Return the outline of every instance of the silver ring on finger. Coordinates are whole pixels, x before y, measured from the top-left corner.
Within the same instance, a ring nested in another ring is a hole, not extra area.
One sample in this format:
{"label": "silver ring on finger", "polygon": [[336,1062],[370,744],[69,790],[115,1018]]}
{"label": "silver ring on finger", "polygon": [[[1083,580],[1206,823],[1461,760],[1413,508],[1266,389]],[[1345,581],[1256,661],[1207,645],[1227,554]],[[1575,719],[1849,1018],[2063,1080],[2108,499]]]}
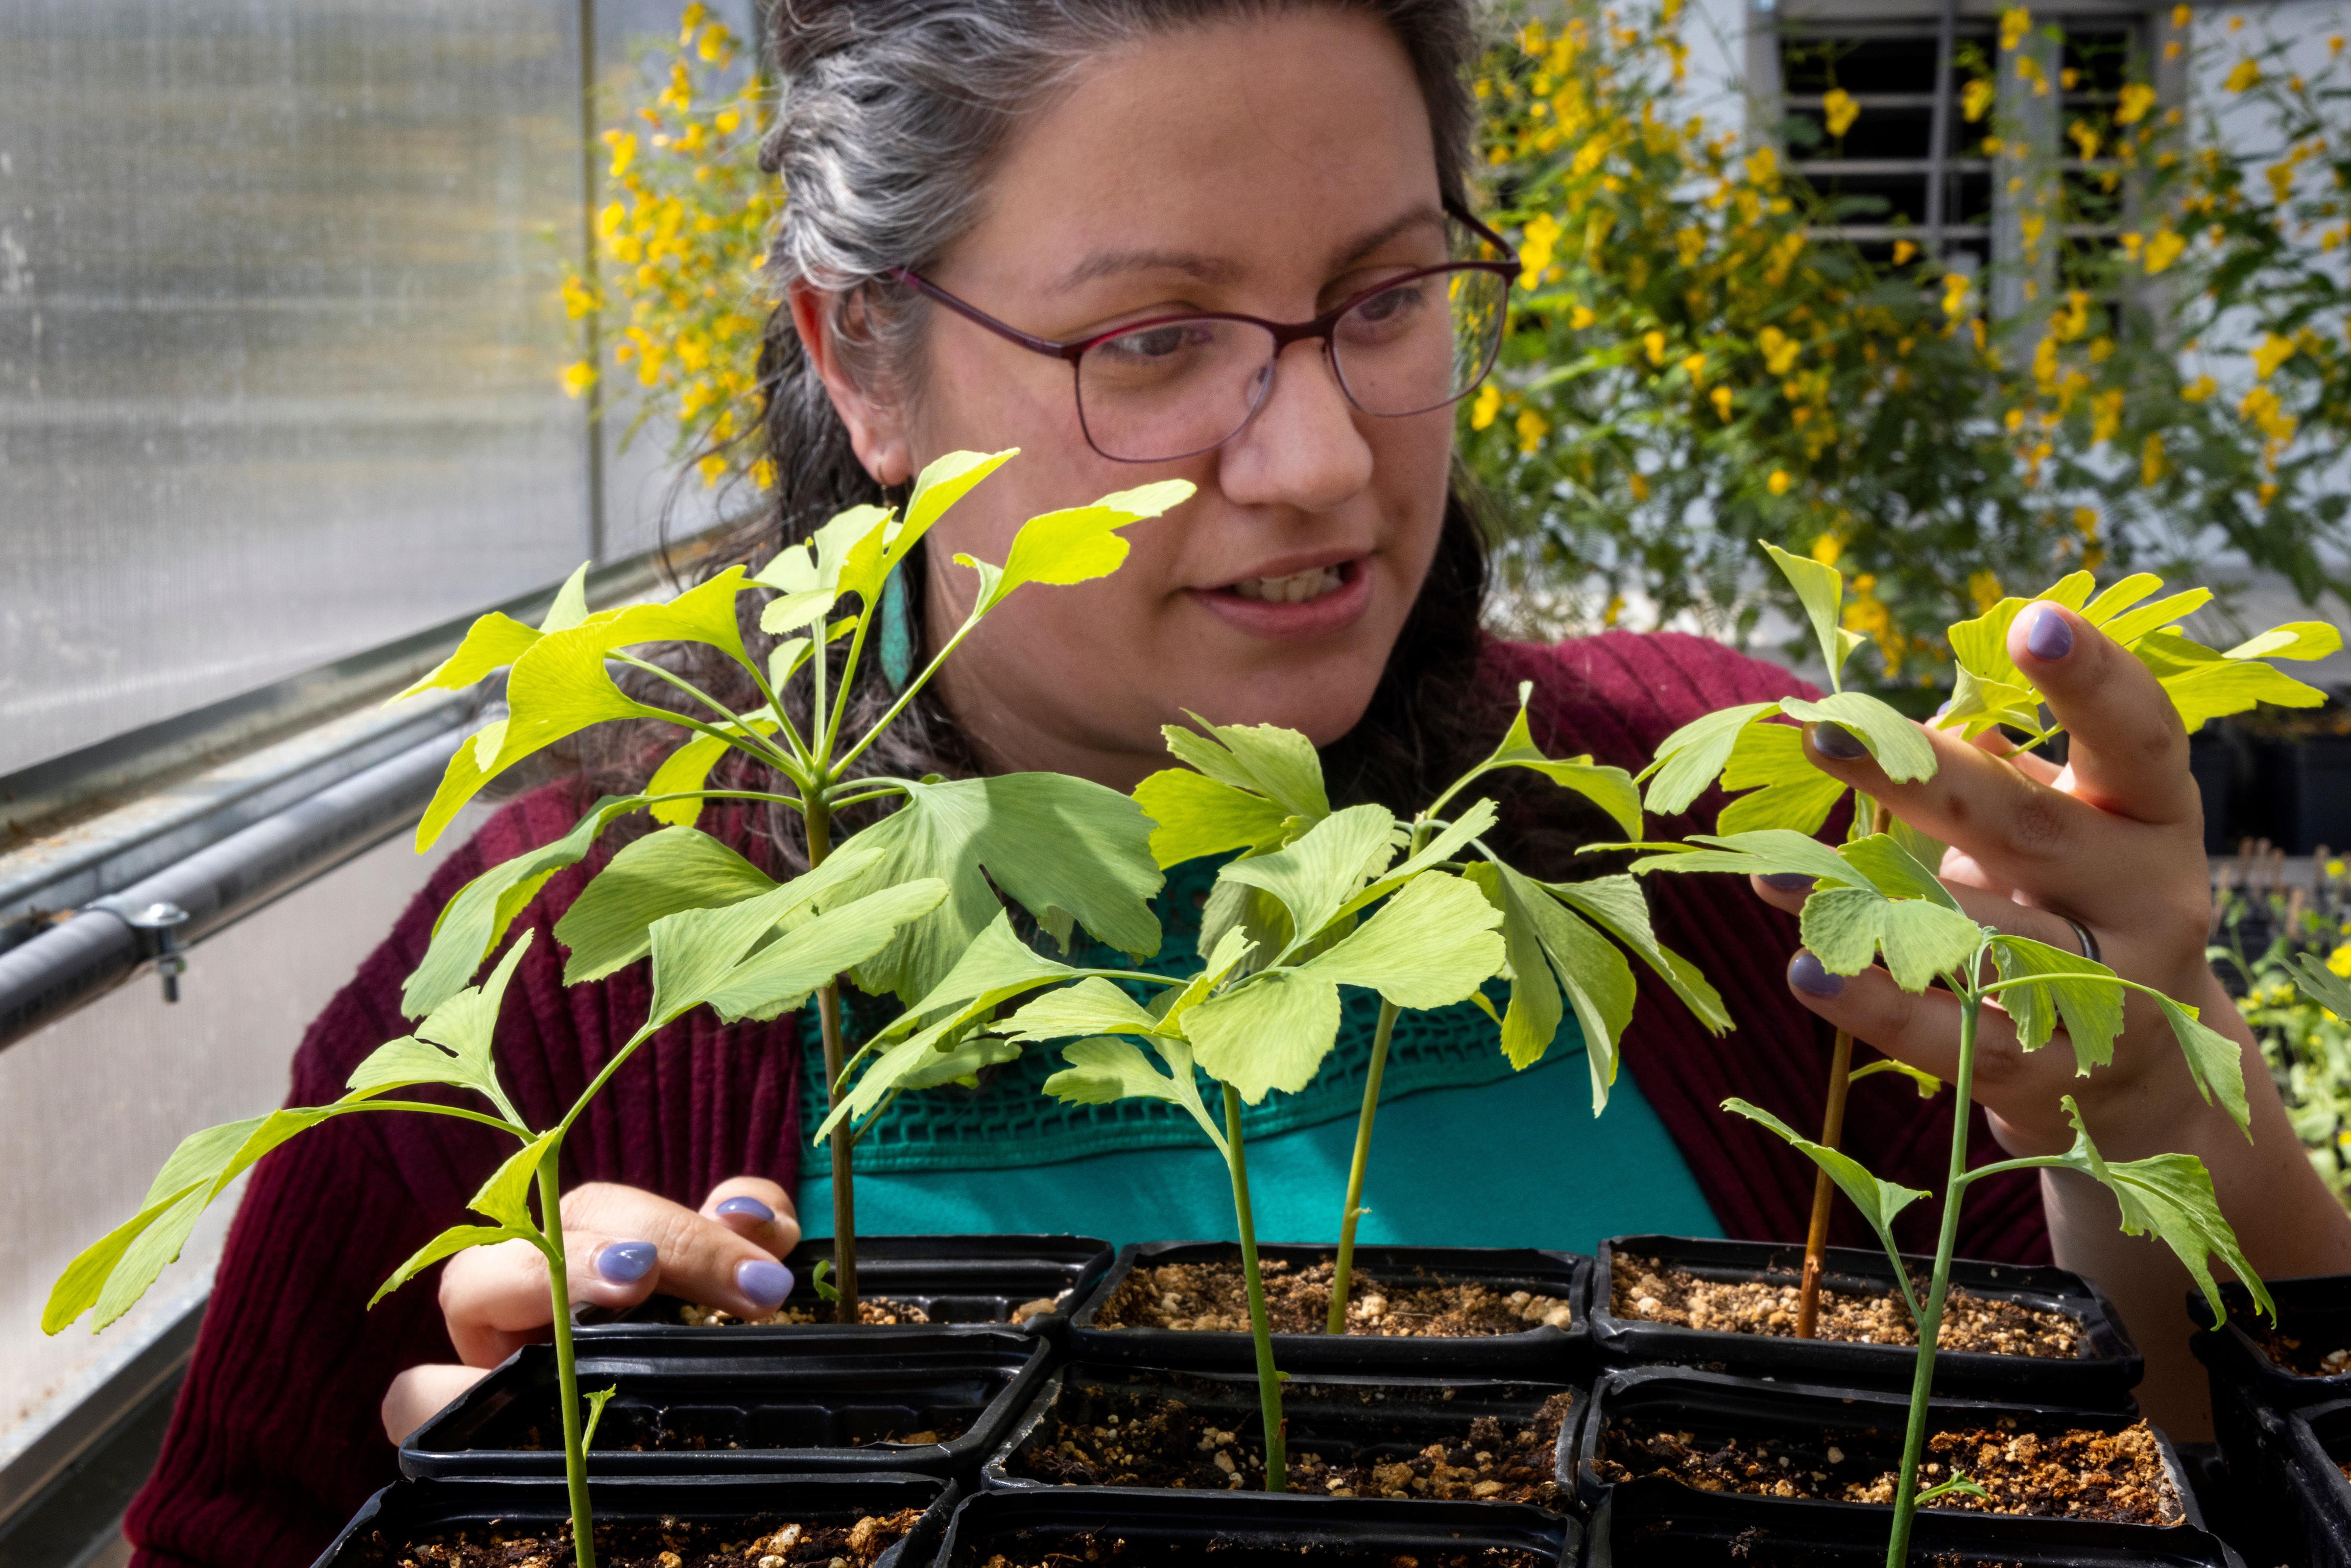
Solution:
{"label": "silver ring on finger", "polygon": [[2103,964],[2100,946],[2095,936],[2085,925],[2069,916],[2059,915],[2075,935],[2080,946],[2082,956],[2093,964]]}

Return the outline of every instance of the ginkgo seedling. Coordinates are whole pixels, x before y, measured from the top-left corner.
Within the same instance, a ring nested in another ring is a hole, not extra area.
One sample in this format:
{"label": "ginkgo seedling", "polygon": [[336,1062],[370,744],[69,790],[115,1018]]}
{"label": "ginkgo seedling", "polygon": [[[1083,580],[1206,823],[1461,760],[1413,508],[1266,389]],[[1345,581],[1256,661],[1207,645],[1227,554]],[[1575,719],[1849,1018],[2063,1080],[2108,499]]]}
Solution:
{"label": "ginkgo seedling", "polygon": [[[954,781],[896,779],[858,770],[860,758],[985,617],[1024,585],[1077,583],[1116,570],[1128,550],[1120,530],[1185,500],[1193,486],[1171,480],[1029,520],[1017,534],[1003,567],[957,557],[980,580],[965,622],[862,736],[842,734],[847,698],[887,582],[944,512],[1014,454],[950,454],[923,471],[904,511],[854,507],[749,574],[736,567],[665,601],[590,613],[577,573],[536,629],[495,612],[477,620],[456,652],[413,688],[466,686],[507,665],[507,715],[459,746],[418,831],[423,850],[490,780],[532,754],[601,722],[655,720],[690,732],[638,794],[600,800],[564,838],[485,870],[451,898],[402,995],[415,1032],[381,1047],[356,1070],[341,1100],[212,1128],[183,1141],[132,1218],[77,1257],[51,1291],[43,1327],[54,1333],[93,1309],[100,1329],[129,1309],[177,1252],[201,1212],[256,1161],[306,1129],[340,1115],[392,1109],[451,1116],[496,1128],[520,1144],[469,1204],[483,1221],[447,1229],[393,1272],[374,1299],[465,1248],[519,1240],[541,1253],[548,1270],[576,1568],[596,1568],[583,1455],[604,1395],[583,1402],[576,1377],[559,1171],[565,1139],[588,1104],[657,1030],[705,1005],[724,1021],[767,1020],[817,1000],[832,1094],[845,1092],[839,977],[911,1002],[955,973],[1006,918],[998,889],[1066,944],[1077,925],[1124,951],[1150,954],[1161,936],[1150,902],[1163,880],[1148,852],[1149,823],[1128,797],[1085,780],[1039,772]],[[479,985],[473,980],[548,878],[583,859],[611,823],[640,810],[667,824],[615,853],[553,927],[573,986],[650,959],[649,1014],[552,1126],[530,1126],[499,1082],[491,1042],[500,1005],[536,933],[526,930]],[[778,883],[695,823],[710,800],[759,802],[797,812],[807,834],[809,870]],[[632,647],[697,643],[730,660],[760,704],[739,713]],[[845,1322],[858,1321],[847,1139],[835,1145],[837,1281],[818,1281]],[[611,663],[670,685],[694,705],[677,711],[636,701],[613,680]],[[783,780],[781,789],[707,788],[714,767],[731,751]],[[764,662],[752,658],[741,632],[747,591],[767,596],[758,620],[775,645]],[[395,1089],[442,1084],[479,1097],[490,1109],[388,1098]],[[836,845],[837,814],[853,806],[895,808]]]}

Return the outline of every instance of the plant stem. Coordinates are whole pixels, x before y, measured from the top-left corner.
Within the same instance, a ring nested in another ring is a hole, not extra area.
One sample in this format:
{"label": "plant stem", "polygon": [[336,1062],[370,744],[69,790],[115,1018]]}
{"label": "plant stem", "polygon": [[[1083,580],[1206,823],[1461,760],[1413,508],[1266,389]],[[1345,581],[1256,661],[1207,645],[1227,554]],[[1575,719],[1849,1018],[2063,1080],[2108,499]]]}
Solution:
{"label": "plant stem", "polygon": [[592,1511],[588,1491],[583,1436],[583,1420],[573,1343],[562,1218],[559,1166],[561,1144],[559,1140],[549,1145],[536,1173],[544,1234],[549,1245],[547,1255],[553,1314],[552,1323],[564,1445],[565,1468],[577,1568],[596,1568]]}
{"label": "plant stem", "polygon": [[1929,1294],[1917,1325],[1918,1342],[1910,1408],[1886,1561],[1888,1568],[1904,1568],[1917,1508],[1917,1473],[1925,1445],[1934,1360],[1946,1299],[1962,1194],[1967,1184],[1967,1157],[1975,1051],[1981,998],[1972,993],[1963,993],[1959,1052],[1953,1103],[1954,1121],[1949,1172]]}
{"label": "plant stem", "polygon": [[[839,1136],[830,1139],[834,1228],[834,1284],[839,1291],[835,1321],[848,1325],[859,1322],[852,1137]],[[840,991],[837,978],[826,981],[817,991],[828,1092],[828,1109],[836,1108],[847,1092],[845,1055],[841,1033]],[[811,870],[829,855],[831,810],[820,796],[805,800],[804,814]]]}
{"label": "plant stem", "polygon": [[1274,1364],[1270,1333],[1256,1245],[1242,1136],[1240,1097],[1234,1086],[1223,1085],[1227,1137],[1239,1241],[1249,1308],[1259,1377],[1266,1462],[1265,1490],[1286,1491],[1286,1426],[1282,1415],[1280,1375]]}
{"label": "plant stem", "polygon": [[1400,1008],[1384,998],[1378,1018],[1354,1147],[1341,1228],[1326,1331],[1330,1334],[1343,1334],[1352,1279],[1352,1258],[1374,1118],[1379,1101],[1385,1058]]}
{"label": "plant stem", "polygon": [[[1794,1335],[1807,1340],[1815,1336],[1820,1277],[1823,1268],[1829,1222],[1835,1188],[1826,1168],[1817,1169]],[[1849,1031],[1837,1031],[1820,1143],[1829,1149],[1840,1149],[1844,1115],[1849,1090],[1853,1040]],[[1891,808],[1878,801],[1872,811],[1871,830],[1874,834],[1886,834],[1891,828]]]}

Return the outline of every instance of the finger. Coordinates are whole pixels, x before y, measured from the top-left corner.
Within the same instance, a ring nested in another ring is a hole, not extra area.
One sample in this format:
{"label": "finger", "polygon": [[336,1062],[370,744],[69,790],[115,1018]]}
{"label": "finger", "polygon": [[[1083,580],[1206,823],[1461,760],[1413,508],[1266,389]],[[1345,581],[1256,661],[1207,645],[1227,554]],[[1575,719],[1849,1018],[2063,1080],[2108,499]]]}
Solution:
{"label": "finger", "polygon": [[1750,885],[1759,897],[1773,906],[1792,915],[1799,915],[1816,880],[1803,873],[1772,873],[1750,877]]}
{"label": "finger", "polygon": [[[1787,972],[1791,991],[1804,1006],[1839,1030],[1892,1057],[1947,1082],[1958,1076],[1961,1006],[1952,994],[1937,988],[1916,994],[1902,990],[1882,968],[1871,967],[1849,977],[1829,974],[1809,950],[1798,951]],[[1975,1098],[1995,1100],[2026,1069],[2027,1058],[2018,1048],[2012,1025],[2005,1014],[1987,1008],[1979,1017],[1974,1071]]]}
{"label": "finger", "polygon": [[380,1413],[385,1433],[393,1445],[398,1446],[460,1395],[487,1375],[487,1368],[442,1364],[429,1364],[408,1368],[394,1378],[382,1401]]}
{"label": "finger", "polygon": [[[496,1365],[520,1346],[544,1339],[552,1319],[553,1301],[546,1259],[535,1245],[526,1241],[511,1241],[455,1254],[444,1267],[439,1295],[448,1332],[462,1361],[477,1368]],[[568,1218],[565,1232],[569,1294],[573,1302],[620,1311],[635,1305],[653,1292],[658,1278],[656,1243],[643,1237],[609,1235]]]}
{"label": "finger", "polygon": [[801,1237],[793,1198],[777,1183],[756,1176],[736,1176],[716,1186],[705,1199],[700,1212],[779,1258],[788,1253]]}
{"label": "finger", "polygon": [[2083,953],[2082,939],[2063,913],[2021,903],[2012,898],[1946,878],[1943,884],[1970,920],[2011,936],[2024,937],[2068,954]]}
{"label": "finger", "polygon": [[2040,604],[2019,614],[2008,632],[2007,650],[2069,733],[2068,765],[2075,794],[2102,810],[2149,824],[2192,824],[2199,819],[2199,799],[2187,767],[2188,739],[2179,714],[2150,670],[2098,629],[2063,605]]}
{"label": "finger", "polygon": [[646,1288],[743,1317],[764,1317],[780,1305],[791,1289],[792,1276],[778,1259],[779,1251],[736,1231],[743,1214],[723,1221],[637,1188],[611,1184],[589,1184],[565,1196],[566,1230],[577,1220],[590,1234],[638,1236],[653,1243],[658,1254]]}
{"label": "finger", "polygon": [[1996,727],[1980,733],[1971,743],[1988,754],[2006,760],[2034,781],[2046,785],[2055,784],[2061,773],[2059,767],[2049,759],[2021,747]]}

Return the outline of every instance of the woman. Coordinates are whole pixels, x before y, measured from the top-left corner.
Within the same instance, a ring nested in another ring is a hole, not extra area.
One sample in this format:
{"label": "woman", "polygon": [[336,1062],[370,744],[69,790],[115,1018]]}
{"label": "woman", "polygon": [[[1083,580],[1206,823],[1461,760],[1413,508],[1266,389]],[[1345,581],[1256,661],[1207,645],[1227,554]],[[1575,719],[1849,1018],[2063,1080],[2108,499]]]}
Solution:
{"label": "woman", "polygon": [[[1634,768],[1669,729],[1708,709],[1799,690],[1788,675],[1687,638],[1612,635],[1547,650],[1479,642],[1478,530],[1450,487],[1450,412],[1386,408],[1349,347],[1370,317],[1274,346],[1177,418],[1113,419],[1117,370],[1053,352],[1126,323],[1207,310],[1301,323],[1464,244],[1468,0],[802,0],[779,26],[786,93],[770,152],[792,196],[773,255],[779,304],[768,357],[768,440],[785,488],[761,547],[900,485],[941,452],[1019,445],[1024,454],[939,526],[912,593],[931,642],[958,622],[971,588],[954,554],[1001,560],[1011,529],[1031,514],[1167,476],[1193,480],[1196,498],[1134,536],[1126,568],[1099,584],[1024,593],[967,645],[890,770],[1056,768],[1123,789],[1165,763],[1158,728],[1184,712],[1301,728],[1323,747],[1334,793],[1409,809],[1492,743],[1518,679],[1536,681],[1539,740]],[[2066,1146],[2057,1096],[2075,1093],[2112,1158],[2179,1148],[2201,1155],[2255,1264],[2279,1275],[2351,1269],[2351,1224],[2309,1172],[2249,1037],[2201,960],[2209,894],[2180,726],[2146,671],[2069,611],[2022,618],[2011,647],[2074,733],[2072,767],[2004,761],[1937,734],[1937,779],[1897,787],[1834,728],[1812,737],[1816,761],[1956,847],[1944,871],[1971,915],[2064,946],[2080,920],[2124,974],[2197,1002],[2244,1044],[2255,1142],[2199,1101],[2161,1020],[2134,1011],[2113,1067],[2077,1082],[2063,1051],[2022,1057],[1993,1026],[1977,1090],[2001,1145],[2018,1155]],[[348,1118],[265,1163],[241,1212],[162,1468],[129,1527],[152,1558],[298,1565],[392,1468],[373,1420],[398,1435],[547,1323],[545,1280],[524,1249],[470,1251],[445,1266],[438,1302],[412,1288],[367,1315],[358,1303],[472,1191],[497,1150],[436,1118]],[[1817,1118],[1825,1034],[1834,1027],[1948,1076],[1958,1032],[1949,1000],[1904,997],[1877,971],[1840,982],[1793,946],[1798,891],[1692,877],[1651,891],[1662,936],[1717,979],[1742,1027],[1718,1044],[1658,988],[1642,995],[1615,1104],[1595,1124],[1582,1112],[1582,1072],[1429,1074],[1409,1109],[1384,1120],[1370,1223],[1433,1241],[1486,1225],[1514,1240],[1573,1246],[1617,1230],[1800,1234],[1810,1171],[1712,1106],[1739,1092],[1803,1124]],[[781,1297],[809,1103],[789,1026],[729,1030],[684,1019],[582,1121],[566,1220],[581,1298],[621,1307],[656,1289],[747,1312]],[[998,1127],[988,1166],[882,1172],[860,1185],[864,1228],[1229,1234],[1220,1187],[1189,1188],[1175,1151],[1095,1153]],[[1977,1196],[1963,1248],[1980,1256],[2054,1256],[2102,1282],[2148,1353],[2147,1411],[2183,1437],[2208,1427],[2180,1306],[2187,1277],[2159,1246],[2122,1239],[2103,1190],[2058,1175]],[[569,826],[578,791],[555,789],[519,801],[445,870],[304,1043],[293,1099],[330,1097],[360,1054],[404,1028],[392,1001],[439,904],[474,871]],[[501,1021],[501,1071],[530,1115],[568,1102],[645,1005],[641,970],[566,993],[539,940]],[[1852,1145],[1886,1176],[1937,1186],[1946,1108],[1865,1083]],[[1260,1222],[1264,1234],[1330,1233],[1329,1123],[1266,1137],[1251,1164],[1293,1171],[1318,1207]],[[1563,875],[1577,822],[1534,794],[1513,800],[1519,849]],[[1130,360],[1224,338],[1197,322],[1120,342]],[[585,873],[552,882],[523,921],[549,927]],[[726,831],[777,860],[791,850],[739,820]],[[1181,896],[1162,899],[1173,948],[1185,946]],[[1362,1060],[1353,1030],[1332,1071]]]}

